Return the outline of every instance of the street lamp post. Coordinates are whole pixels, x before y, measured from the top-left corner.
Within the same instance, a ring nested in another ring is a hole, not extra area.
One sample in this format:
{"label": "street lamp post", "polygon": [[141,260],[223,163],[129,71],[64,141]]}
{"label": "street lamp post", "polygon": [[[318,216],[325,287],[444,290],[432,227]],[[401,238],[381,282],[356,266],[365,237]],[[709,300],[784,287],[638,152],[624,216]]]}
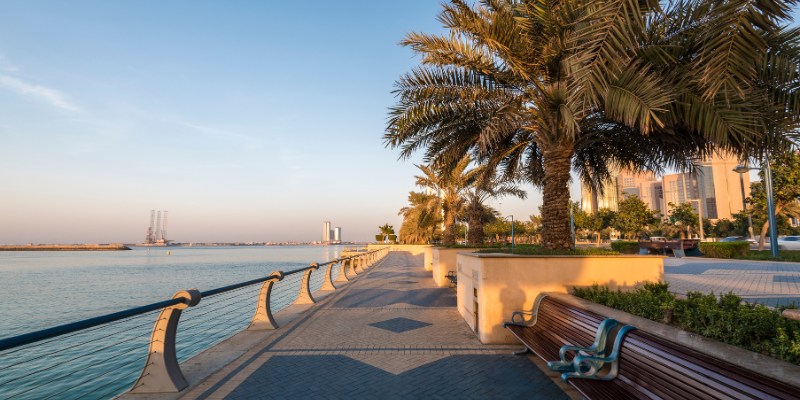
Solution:
{"label": "street lamp post", "polygon": [[515,243],[514,226],[514,218],[513,214],[506,218],[508,218],[510,217],[511,221],[511,242],[512,252],[515,247]]}
{"label": "street lamp post", "polygon": [[743,210],[747,213],[748,223],[748,229],[749,235],[751,240],[755,241],[754,233],[753,229],[751,213],[747,208],[743,175],[744,173],[749,171],[750,168],[743,166],[737,166],[732,170],[740,175],[740,180],[741,192],[743,204]]}
{"label": "street lamp post", "polygon": [[[769,156],[765,154],[763,167],[767,205],[768,220],[770,232],[770,248],[772,258],[779,258],[779,252],[777,240],[777,223],[775,214],[775,210],[773,188],[771,168],[769,160]],[[752,169],[756,170],[760,168],[750,168],[746,166],[738,166],[733,170],[739,173],[743,173]]]}

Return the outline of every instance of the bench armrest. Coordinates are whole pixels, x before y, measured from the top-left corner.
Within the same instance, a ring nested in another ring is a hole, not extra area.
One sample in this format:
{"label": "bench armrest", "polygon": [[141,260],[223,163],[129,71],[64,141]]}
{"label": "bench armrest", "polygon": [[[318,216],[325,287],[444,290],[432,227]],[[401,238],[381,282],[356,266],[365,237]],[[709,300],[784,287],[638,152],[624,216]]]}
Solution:
{"label": "bench armrest", "polygon": [[[563,373],[561,377],[564,382],[571,378],[577,378],[608,381],[616,378],[618,371],[618,359],[622,341],[628,332],[637,328],[629,325],[625,325],[618,331],[613,345],[613,349],[610,355],[605,356],[586,354],[578,354],[573,360],[572,371]],[[611,365],[608,373],[601,375],[597,373],[607,364]]]}
{"label": "bench armrest", "polygon": [[[512,313],[511,318],[511,322],[508,324],[523,326],[533,326],[536,321],[536,313],[532,311],[517,311]],[[525,319],[527,315],[529,318]]]}

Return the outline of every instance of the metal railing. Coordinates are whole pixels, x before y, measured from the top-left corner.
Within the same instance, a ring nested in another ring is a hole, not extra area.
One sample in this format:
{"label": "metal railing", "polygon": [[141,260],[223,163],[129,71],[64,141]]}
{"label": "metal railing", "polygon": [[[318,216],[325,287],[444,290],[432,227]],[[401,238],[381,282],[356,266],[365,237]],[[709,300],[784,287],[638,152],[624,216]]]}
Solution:
{"label": "metal railing", "polygon": [[[292,304],[315,304],[314,292],[333,291],[383,258],[389,252],[387,247],[285,272],[277,270],[264,277],[201,292],[196,289],[178,291],[171,299],[8,338],[0,339],[0,398],[30,399],[63,398],[109,398],[129,389],[131,393],[152,393],[179,392],[189,384],[181,371],[179,360],[185,360],[243,330],[266,330],[279,328],[273,314]],[[195,308],[203,299],[203,307]],[[179,321],[185,322],[178,330]],[[138,380],[134,375],[140,370]]]}

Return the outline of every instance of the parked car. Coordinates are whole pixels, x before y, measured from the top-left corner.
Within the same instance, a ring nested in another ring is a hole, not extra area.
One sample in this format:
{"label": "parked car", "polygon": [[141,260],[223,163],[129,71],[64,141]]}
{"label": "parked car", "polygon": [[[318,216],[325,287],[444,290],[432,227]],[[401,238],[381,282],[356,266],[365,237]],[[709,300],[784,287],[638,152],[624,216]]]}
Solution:
{"label": "parked car", "polygon": [[800,250],[800,236],[786,236],[784,237],[779,237],[777,242],[779,249],[790,250]]}
{"label": "parked car", "polygon": [[743,236],[729,236],[731,237],[726,237],[720,240],[720,242],[747,242],[752,244],[757,243],[753,240],[747,237]]}

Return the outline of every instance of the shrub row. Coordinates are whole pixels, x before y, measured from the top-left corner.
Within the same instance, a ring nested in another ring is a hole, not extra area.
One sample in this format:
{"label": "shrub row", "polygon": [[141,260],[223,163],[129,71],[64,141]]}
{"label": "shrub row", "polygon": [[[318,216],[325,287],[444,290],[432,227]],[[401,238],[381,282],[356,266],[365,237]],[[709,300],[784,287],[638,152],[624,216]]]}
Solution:
{"label": "shrub row", "polygon": [[521,245],[523,246],[518,246],[514,249],[507,247],[491,249],[485,249],[477,251],[479,253],[509,253],[523,255],[537,255],[546,256],[569,255],[577,255],[581,256],[594,255],[617,255],[621,253],[611,250],[599,248],[593,248],[565,250],[546,249],[537,245]]}
{"label": "shrub row", "polygon": [[699,242],[699,248],[704,257],[732,259],[733,258],[744,258],[748,255],[750,244],[747,242]]}
{"label": "shrub row", "polygon": [[574,295],[588,300],[656,321],[665,322],[684,330],[692,332],[723,342],[799,365],[800,365],[800,322],[781,317],[780,311],[756,304],[743,303],[741,298],[731,293],[717,297],[713,293],[708,295],[697,292],[689,292],[686,299],[678,299],[668,291],[668,283],[649,283],[631,292],[611,291],[606,287],[594,286],[587,288],[574,288]]}
{"label": "shrub row", "polygon": [[638,242],[634,241],[612,241],[611,244],[611,249],[622,254],[639,254],[639,246]]}

